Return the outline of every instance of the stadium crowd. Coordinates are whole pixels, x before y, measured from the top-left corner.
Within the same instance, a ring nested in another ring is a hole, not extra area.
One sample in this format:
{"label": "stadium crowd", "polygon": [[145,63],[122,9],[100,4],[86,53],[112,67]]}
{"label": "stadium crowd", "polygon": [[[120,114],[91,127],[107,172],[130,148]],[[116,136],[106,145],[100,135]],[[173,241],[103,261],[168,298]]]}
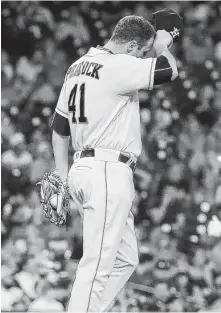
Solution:
{"label": "stadium crowd", "polygon": [[[221,210],[221,34],[221,2],[149,2],[87,1],[77,2],[55,1],[11,1],[2,3],[2,133],[1,137],[2,161],[2,219],[1,223],[2,245],[2,311],[59,311],[66,308],[78,261],[82,254],[81,220],[74,203],[71,203],[72,213],[68,229],[57,228],[47,222],[40,207],[37,183],[46,171],[52,170],[54,166],[49,125],[63,81],[68,66],[94,46],[104,44],[109,37],[116,22],[125,15],[136,14],[151,20],[152,12],[162,8],[169,7],[184,16],[185,30],[183,41],[173,45],[172,52],[176,55],[180,78],[171,83],[156,87],[151,91],[140,91],[143,149],[134,177],[137,193],[132,210],[134,214],[140,253],[140,264],[126,287],[116,300],[113,311],[143,311],[182,312],[208,310],[221,310]],[[70,147],[70,165],[74,153]]]}

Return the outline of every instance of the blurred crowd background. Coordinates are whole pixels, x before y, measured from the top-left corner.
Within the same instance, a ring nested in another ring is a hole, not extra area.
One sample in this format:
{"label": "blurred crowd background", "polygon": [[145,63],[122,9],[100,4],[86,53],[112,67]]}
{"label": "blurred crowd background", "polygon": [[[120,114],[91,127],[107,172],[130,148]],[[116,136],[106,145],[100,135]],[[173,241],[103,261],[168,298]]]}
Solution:
{"label": "blurred crowd background", "polygon": [[[174,82],[156,87],[150,92],[140,91],[143,151],[134,177],[137,193],[133,208],[137,236],[140,252],[140,264],[126,287],[115,301],[113,311],[147,311],[176,312],[208,310],[221,311],[221,175],[221,18],[221,2],[139,2],[98,1],[94,2],[36,1],[2,1],[2,61],[1,73],[2,85],[1,128],[2,170],[2,216],[1,225],[2,247],[2,311],[27,311],[44,310],[61,311],[66,308],[78,261],[82,254],[81,220],[74,203],[71,203],[72,214],[68,229],[59,229],[45,220],[40,205],[36,184],[46,171],[52,170],[54,166],[49,125],[63,81],[65,73],[71,63],[87,52],[90,46],[103,45],[109,37],[116,22],[123,16],[133,14],[140,15],[151,21],[153,11],[167,7],[174,10],[184,18],[185,30],[183,41],[173,45],[172,50],[177,59],[180,77]],[[70,147],[70,165],[73,152]]]}

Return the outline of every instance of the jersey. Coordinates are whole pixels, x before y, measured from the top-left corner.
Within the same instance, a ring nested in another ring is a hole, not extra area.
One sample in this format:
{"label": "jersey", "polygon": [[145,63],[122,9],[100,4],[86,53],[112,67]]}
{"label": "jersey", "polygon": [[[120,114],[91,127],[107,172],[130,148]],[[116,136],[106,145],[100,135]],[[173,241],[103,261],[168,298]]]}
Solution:
{"label": "jersey", "polygon": [[136,157],[140,156],[142,146],[141,141],[140,119],[138,89],[145,89],[152,90],[154,81],[154,72],[157,58],[151,58],[143,59],[125,54],[114,54],[109,50],[102,48],[90,48],[87,54],[79,59],[71,65],[66,75],[56,108],[56,112],[69,120],[70,131],[73,149],[76,151],[88,148],[98,148],[111,149],[126,152],[132,154]]}

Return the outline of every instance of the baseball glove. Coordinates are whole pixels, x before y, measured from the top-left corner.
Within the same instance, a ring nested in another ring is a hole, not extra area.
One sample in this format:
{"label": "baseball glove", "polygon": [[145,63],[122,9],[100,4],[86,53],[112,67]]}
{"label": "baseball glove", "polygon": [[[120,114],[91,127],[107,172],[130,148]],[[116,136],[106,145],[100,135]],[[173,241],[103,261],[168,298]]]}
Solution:
{"label": "baseball glove", "polygon": [[175,42],[179,41],[183,34],[183,21],[182,17],[177,14],[177,13],[170,9],[164,9],[153,13],[154,23],[156,30],[165,30],[170,33],[173,38],[173,42]]}
{"label": "baseball glove", "polygon": [[37,183],[37,185],[40,185],[40,202],[41,202],[45,217],[49,219],[49,221],[53,223],[57,226],[61,226],[65,224],[67,225],[67,222],[70,211],[70,199],[69,190],[67,184],[62,182],[61,178],[53,172],[49,173],[45,173],[41,182]]}

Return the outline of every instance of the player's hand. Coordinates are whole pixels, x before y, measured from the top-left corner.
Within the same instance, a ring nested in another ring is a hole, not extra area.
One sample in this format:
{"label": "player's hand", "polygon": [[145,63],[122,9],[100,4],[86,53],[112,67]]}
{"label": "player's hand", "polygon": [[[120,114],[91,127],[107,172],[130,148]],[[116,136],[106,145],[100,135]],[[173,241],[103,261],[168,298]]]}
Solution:
{"label": "player's hand", "polygon": [[158,30],[157,33],[157,35],[154,42],[153,46],[155,51],[156,51],[157,55],[160,55],[165,49],[169,49],[172,45],[173,43],[173,39],[170,33],[164,30]]}

